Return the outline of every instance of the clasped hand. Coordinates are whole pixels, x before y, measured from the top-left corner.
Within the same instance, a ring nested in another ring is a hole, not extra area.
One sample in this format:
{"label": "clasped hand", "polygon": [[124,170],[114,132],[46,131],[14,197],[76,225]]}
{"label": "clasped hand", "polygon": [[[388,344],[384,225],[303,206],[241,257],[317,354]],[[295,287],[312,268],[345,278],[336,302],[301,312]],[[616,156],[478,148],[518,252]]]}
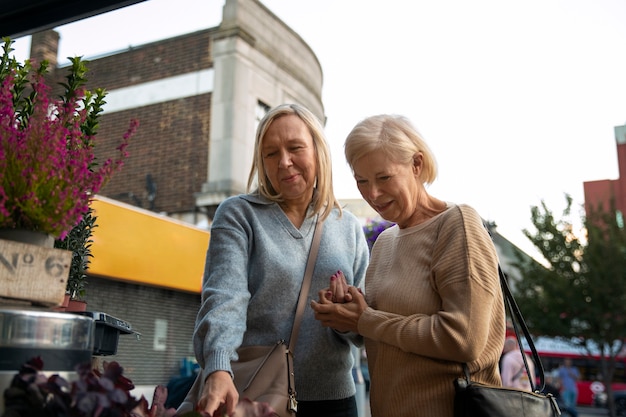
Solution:
{"label": "clasped hand", "polygon": [[344,274],[340,270],[337,273],[331,276],[329,287],[319,291],[318,296],[318,301],[311,301],[311,307],[314,311],[315,317],[325,327],[329,327],[341,332],[345,332],[349,331],[358,333],[358,321],[363,311],[367,308],[367,304],[363,295],[359,289],[353,286],[347,284]]}

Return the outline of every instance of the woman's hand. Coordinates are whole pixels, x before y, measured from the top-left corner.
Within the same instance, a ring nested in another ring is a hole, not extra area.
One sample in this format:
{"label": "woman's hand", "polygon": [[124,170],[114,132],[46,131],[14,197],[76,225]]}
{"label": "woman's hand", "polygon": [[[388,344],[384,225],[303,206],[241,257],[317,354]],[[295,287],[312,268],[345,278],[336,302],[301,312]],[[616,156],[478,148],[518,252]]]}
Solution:
{"label": "woman's hand", "polygon": [[368,307],[364,297],[358,288],[352,286],[348,286],[343,298],[350,301],[338,302],[332,302],[333,294],[331,290],[325,289],[319,291],[319,302],[311,301],[311,306],[314,310],[315,318],[321,322],[324,327],[329,327],[342,332],[352,331],[358,334],[358,321],[363,311]]}
{"label": "woman's hand", "polygon": [[225,407],[227,416],[233,415],[239,399],[239,395],[230,373],[223,371],[217,371],[210,374],[205,382],[202,394],[197,405],[197,410],[205,412],[211,417],[222,405]]}
{"label": "woman's hand", "polygon": [[234,414],[229,415],[225,414],[223,410],[219,409],[212,417],[277,417],[278,415],[272,407],[268,403],[252,401],[246,398],[245,398],[237,404]]}
{"label": "woman's hand", "polygon": [[334,274],[330,278],[329,287],[323,290],[326,292],[326,297],[333,302],[340,303],[344,303],[352,300],[352,296],[350,294],[348,290],[349,286],[343,272],[339,270]]}

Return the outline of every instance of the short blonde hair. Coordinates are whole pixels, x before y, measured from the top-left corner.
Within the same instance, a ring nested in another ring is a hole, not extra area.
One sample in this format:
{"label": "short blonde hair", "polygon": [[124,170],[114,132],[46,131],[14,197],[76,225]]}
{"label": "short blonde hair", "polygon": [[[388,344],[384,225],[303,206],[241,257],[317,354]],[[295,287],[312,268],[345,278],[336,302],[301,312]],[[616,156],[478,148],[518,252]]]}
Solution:
{"label": "short blonde hair", "polygon": [[352,169],[356,161],[362,157],[374,151],[382,152],[394,162],[412,164],[414,156],[418,153],[422,153],[423,157],[422,164],[423,168],[420,175],[423,184],[431,184],[437,178],[437,165],[434,155],[420,134],[407,118],[403,116],[382,114],[369,117],[358,123],[347,136],[344,146],[346,160]]}
{"label": "short blonde hair", "polygon": [[269,127],[274,120],[287,115],[294,115],[298,117],[305,123],[312,137],[315,150],[317,165],[316,191],[314,195],[314,213],[319,213],[322,220],[328,217],[333,207],[337,207],[341,214],[341,208],[334,194],[332,182],[332,161],[329,147],[326,140],[322,124],[316,116],[308,109],[298,104],[283,104],[269,110],[260,122],[256,130],[254,156],[248,179],[247,189],[249,193],[254,183],[257,183],[259,194],[271,200],[279,203],[284,201],[282,197],[273,187],[265,174],[264,163],[262,155],[262,142]]}

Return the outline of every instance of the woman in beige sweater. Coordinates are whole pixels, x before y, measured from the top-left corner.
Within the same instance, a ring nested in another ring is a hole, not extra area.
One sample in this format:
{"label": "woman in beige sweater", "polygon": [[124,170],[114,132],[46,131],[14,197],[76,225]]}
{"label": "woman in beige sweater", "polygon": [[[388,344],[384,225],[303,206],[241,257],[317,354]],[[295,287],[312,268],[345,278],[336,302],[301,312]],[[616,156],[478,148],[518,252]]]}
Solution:
{"label": "woman in beige sweater", "polygon": [[355,126],[346,139],[345,152],[362,196],[383,218],[397,224],[380,234],[373,248],[365,282],[365,297],[356,288],[345,285],[341,272],[332,277],[330,287],[319,292],[319,301],[311,304],[317,318],[324,325],[340,331],[356,331],[364,337],[371,379],[370,396],[372,417],[452,417],[454,405],[454,379],[463,375],[462,362],[467,363],[474,381],[497,385],[501,384],[498,365],[505,334],[505,314],[497,267],[498,261],[495,248],[477,212],[469,206],[452,204],[429,195],[425,187],[436,179],[435,159],[422,137],[405,117],[381,115],[367,118]]}

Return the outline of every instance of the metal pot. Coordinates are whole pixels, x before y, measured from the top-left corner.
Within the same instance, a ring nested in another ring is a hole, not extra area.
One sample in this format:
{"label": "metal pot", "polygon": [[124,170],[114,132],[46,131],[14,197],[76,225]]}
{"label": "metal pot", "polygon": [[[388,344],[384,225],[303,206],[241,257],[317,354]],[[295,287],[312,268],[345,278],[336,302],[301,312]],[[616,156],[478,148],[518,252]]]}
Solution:
{"label": "metal pot", "polygon": [[61,312],[23,309],[0,309],[0,416],[4,411],[4,391],[10,384],[22,365],[34,357],[40,356],[44,364],[44,373],[48,375],[58,374],[69,381],[75,380],[77,376],[75,369],[77,365],[91,362],[94,340],[94,320],[90,317]]}

